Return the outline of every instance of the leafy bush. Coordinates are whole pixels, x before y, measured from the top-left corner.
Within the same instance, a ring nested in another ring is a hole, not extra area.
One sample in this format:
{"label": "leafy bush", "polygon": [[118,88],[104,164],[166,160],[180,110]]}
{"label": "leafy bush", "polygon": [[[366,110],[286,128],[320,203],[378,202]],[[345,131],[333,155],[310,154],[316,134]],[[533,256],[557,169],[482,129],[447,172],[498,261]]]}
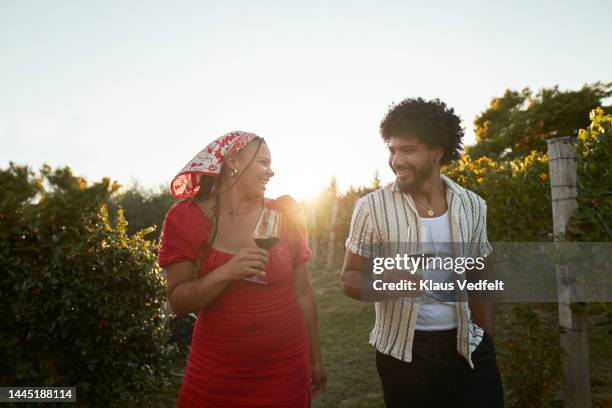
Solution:
{"label": "leafy bush", "polygon": [[497,338],[498,361],[503,379],[506,397],[506,402],[509,407],[549,407],[554,396],[559,380],[560,359],[559,334],[555,304],[534,306],[524,305],[517,305],[505,308],[499,308],[499,319],[510,328],[512,335]]}
{"label": "leafy bush", "polygon": [[547,155],[534,151],[526,157],[510,161],[496,162],[486,157],[482,157],[476,160],[471,160],[466,154],[444,172],[462,186],[478,194],[486,200],[488,211],[488,236],[491,241],[515,241],[519,242],[540,241],[550,241],[552,231],[552,214]]}
{"label": "leafy bush", "polygon": [[162,306],[165,298],[165,283],[156,262],[153,244],[142,238],[147,231],[128,236],[122,211],[118,211],[116,227],[111,224],[104,204],[118,187],[107,179],[89,186],[83,178],[74,177],[68,168],[53,171],[45,166],[38,177],[26,168],[11,164],[9,168],[0,170],[0,354],[0,383],[5,385],[76,386],[78,399],[93,405],[120,405],[155,391],[167,383],[172,351],[166,344],[168,334]]}
{"label": "leafy bush", "polygon": [[591,125],[586,129],[581,129],[577,139],[578,207],[567,228],[569,238],[576,241],[591,242],[612,241],[612,114],[605,114],[602,108],[596,108],[590,113]]}
{"label": "leafy bush", "polygon": [[111,219],[117,208],[122,208],[128,223],[128,234],[134,234],[143,229],[152,227],[156,227],[155,231],[147,235],[145,238],[151,241],[157,241],[160,236],[161,230],[166,213],[175,201],[166,185],[156,189],[146,189],[134,184],[116,194],[112,199],[109,205],[111,215]]}

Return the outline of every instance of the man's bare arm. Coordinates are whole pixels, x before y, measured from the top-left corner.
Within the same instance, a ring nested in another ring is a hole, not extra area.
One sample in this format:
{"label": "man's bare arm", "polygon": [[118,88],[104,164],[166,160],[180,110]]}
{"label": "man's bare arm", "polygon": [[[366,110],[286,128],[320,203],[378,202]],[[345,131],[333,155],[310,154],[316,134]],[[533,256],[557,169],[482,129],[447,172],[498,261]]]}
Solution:
{"label": "man's bare arm", "polygon": [[343,268],[342,270],[341,277],[342,290],[345,295],[358,300],[362,300],[362,257],[353,253],[348,250],[346,250]]}
{"label": "man's bare arm", "polygon": [[[473,320],[477,325],[481,327],[492,337],[494,337],[494,301],[486,298],[486,296],[474,296],[469,298],[469,306],[472,313]],[[485,267],[481,270],[473,270],[468,272],[468,280],[474,282],[483,279],[490,279],[489,273],[490,271],[490,262],[489,264],[485,258]]]}

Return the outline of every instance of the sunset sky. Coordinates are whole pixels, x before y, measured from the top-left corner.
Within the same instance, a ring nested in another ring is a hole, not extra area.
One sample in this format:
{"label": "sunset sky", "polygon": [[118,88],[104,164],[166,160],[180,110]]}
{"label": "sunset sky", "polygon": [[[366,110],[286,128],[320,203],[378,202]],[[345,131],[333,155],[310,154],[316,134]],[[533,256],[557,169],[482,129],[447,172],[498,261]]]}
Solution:
{"label": "sunset sky", "polygon": [[464,121],[467,145],[474,142],[472,123],[476,115],[507,88],[539,88],[558,85],[563,89],[578,89],[585,83],[612,80],[612,53],[608,52],[612,36],[612,2],[606,1],[421,2],[309,1],[221,1],[54,1],[0,0],[0,164],[3,168],[11,161],[39,168],[43,163],[71,166],[75,173],[93,180],[108,176],[126,185],[137,179],[144,187],[168,183],[174,174],[211,140],[231,130],[252,131],[266,138],[271,149],[276,176],[270,187],[270,196],[288,193],[304,198],[322,190],[334,175],[342,188],[369,183],[378,169],[384,182],[392,178],[377,128],[390,103],[409,97],[440,98],[454,108]]}

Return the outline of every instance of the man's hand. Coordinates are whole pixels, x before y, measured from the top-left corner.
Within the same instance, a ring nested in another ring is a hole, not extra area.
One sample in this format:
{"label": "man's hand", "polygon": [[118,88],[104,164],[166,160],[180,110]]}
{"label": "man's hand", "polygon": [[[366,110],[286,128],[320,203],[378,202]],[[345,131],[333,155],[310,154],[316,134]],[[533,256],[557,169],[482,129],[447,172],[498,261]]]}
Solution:
{"label": "man's hand", "polygon": [[[484,297],[475,296],[469,300],[469,305],[474,323],[483,328],[487,334],[494,338],[494,317],[495,313],[494,302]],[[488,260],[485,258],[485,266],[481,271],[476,270],[470,271],[467,276],[468,281],[475,282],[481,279],[492,279],[489,275],[491,266]]]}

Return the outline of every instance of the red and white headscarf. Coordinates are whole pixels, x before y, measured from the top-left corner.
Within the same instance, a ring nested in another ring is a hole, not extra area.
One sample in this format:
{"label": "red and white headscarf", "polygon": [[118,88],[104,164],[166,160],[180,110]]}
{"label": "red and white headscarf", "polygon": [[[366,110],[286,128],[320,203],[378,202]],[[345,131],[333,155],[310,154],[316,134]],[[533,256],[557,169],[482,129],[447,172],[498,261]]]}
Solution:
{"label": "red and white headscarf", "polygon": [[171,189],[172,195],[176,198],[188,198],[197,195],[200,187],[200,176],[205,175],[216,177],[221,174],[222,166],[226,156],[232,153],[236,153],[246,146],[247,144],[258,136],[252,133],[240,131],[235,131],[226,134],[213,141],[193,158],[174,178],[171,183]]}

